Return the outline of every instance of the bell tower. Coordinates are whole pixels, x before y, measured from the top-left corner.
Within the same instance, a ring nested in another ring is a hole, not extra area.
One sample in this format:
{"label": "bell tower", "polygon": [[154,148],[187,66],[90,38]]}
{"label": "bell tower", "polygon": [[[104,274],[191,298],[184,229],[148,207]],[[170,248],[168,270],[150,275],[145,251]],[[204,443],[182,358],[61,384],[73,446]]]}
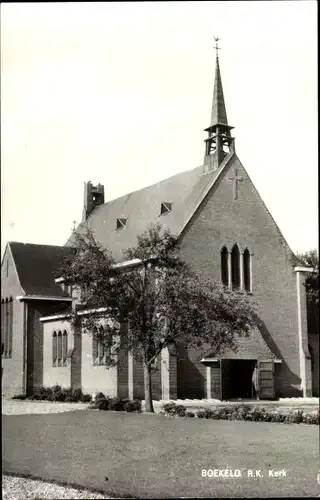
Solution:
{"label": "bell tower", "polygon": [[84,183],[84,204],[82,220],[83,222],[87,220],[88,217],[95,207],[99,205],[104,204],[104,186],[100,184],[96,186],[92,185],[91,181]]}
{"label": "bell tower", "polygon": [[220,166],[226,155],[234,151],[234,139],[231,135],[231,131],[234,127],[228,125],[227,117],[220,71],[218,51],[220,48],[218,45],[219,38],[215,38],[216,61],[215,76],[215,80],[213,93],[211,117],[211,123],[209,127],[204,130],[208,133],[208,137],[205,140],[205,146],[204,167],[206,172],[214,171]]}

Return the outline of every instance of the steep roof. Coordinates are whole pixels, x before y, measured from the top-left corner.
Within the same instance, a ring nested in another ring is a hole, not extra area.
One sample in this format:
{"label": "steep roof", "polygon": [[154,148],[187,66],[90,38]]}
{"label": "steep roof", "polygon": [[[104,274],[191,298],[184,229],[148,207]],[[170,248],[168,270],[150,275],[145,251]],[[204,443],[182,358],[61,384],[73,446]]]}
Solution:
{"label": "steep roof", "polygon": [[55,297],[65,297],[66,295],[58,284],[54,281],[58,276],[60,267],[64,258],[70,255],[72,251],[71,247],[34,244],[17,242],[8,242],[10,247],[20,282],[21,285],[24,290],[26,295],[31,295]]}
{"label": "steep roof", "polygon": [[222,82],[219,63],[219,59],[220,58],[216,57],[216,62],[215,79],[213,95],[212,103],[211,120],[211,126],[218,124],[228,125],[227,115],[226,110],[223,91]]}
{"label": "steep roof", "polygon": [[[232,156],[230,154],[217,170],[205,174],[202,166],[181,173],[150,186],[136,191],[98,206],[93,211],[89,216],[86,222],[91,229],[97,241],[102,245],[110,250],[116,261],[123,260],[123,250],[135,246],[137,236],[149,227],[157,223],[170,230],[172,234],[177,235],[181,232]],[[172,211],[161,215],[161,203],[172,203]],[[125,227],[116,230],[118,218],[127,219]],[[86,223],[81,223],[75,231],[83,234]],[[71,246],[74,240],[72,234],[66,244]]]}

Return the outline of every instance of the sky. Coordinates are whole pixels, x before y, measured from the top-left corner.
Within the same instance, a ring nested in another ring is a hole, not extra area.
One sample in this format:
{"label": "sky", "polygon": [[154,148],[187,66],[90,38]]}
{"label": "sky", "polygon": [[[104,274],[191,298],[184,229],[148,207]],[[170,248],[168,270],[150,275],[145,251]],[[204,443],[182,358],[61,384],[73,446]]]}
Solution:
{"label": "sky", "polygon": [[84,182],[104,184],[106,201],[203,164],[205,128],[209,126],[215,67],[214,35],[220,38],[220,66],[229,125],[233,126],[237,154],[293,251],[301,252],[318,246],[317,1],[289,1],[81,3],[1,3],[1,255],[8,241],[63,245],[69,237],[75,220],[78,224],[82,218]]}

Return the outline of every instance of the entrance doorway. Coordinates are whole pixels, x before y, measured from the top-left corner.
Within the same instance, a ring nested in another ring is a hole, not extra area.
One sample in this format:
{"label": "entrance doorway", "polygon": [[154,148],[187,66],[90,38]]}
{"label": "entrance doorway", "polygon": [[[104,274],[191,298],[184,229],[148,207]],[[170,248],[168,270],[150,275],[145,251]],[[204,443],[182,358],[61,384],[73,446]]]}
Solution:
{"label": "entrance doorway", "polygon": [[222,360],[222,399],[252,399],[253,397],[252,376],[256,360]]}

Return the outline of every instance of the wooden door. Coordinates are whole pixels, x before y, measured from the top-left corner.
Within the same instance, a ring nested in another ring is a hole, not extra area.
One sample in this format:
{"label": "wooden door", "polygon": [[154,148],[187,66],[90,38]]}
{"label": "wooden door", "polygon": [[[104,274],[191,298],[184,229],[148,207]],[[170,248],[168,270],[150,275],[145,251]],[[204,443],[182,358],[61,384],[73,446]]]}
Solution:
{"label": "wooden door", "polygon": [[260,399],[275,399],[275,369],[273,360],[266,360],[264,361],[259,361],[259,385]]}

